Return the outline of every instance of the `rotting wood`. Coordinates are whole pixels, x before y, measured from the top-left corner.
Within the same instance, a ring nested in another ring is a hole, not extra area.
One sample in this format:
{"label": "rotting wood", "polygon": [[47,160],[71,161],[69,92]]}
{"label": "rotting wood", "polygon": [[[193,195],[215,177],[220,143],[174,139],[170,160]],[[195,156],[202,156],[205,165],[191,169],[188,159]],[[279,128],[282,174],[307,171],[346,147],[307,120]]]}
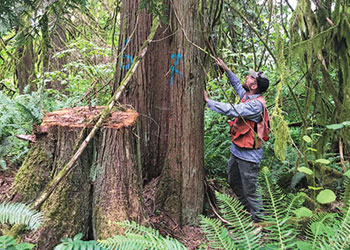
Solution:
{"label": "rotting wood", "polygon": [[36,141],[36,136],[33,134],[29,135],[16,135],[16,137],[23,140],[32,142],[33,143],[37,142]]}
{"label": "rotting wood", "polygon": [[344,159],[343,146],[343,144],[341,138],[339,138],[339,151],[340,159],[340,163],[343,169],[344,173],[347,171],[347,170]]}
{"label": "rotting wood", "polygon": [[[151,31],[147,39],[144,43],[140,50],[139,55],[135,58],[133,63],[130,68],[117,90],[115,92],[113,96],[109,101],[107,106],[98,114],[98,120],[97,122],[89,134],[80,145],[78,150],[74,154],[70,160],[57,175],[47,186],[47,187],[39,197],[37,198],[32,207],[37,210],[38,210],[43,203],[50,195],[56,187],[61,181],[73,168],[76,161],[82,153],[90,141],[94,136],[98,130],[102,125],[104,121],[109,115],[113,107],[118,99],[119,99],[122,92],[130,80],[132,76],[135,72],[141,60],[144,56],[146,54],[149,43],[152,41],[156,31],[159,25],[159,20],[155,18],[152,25]],[[96,118],[92,120],[97,120]]]}

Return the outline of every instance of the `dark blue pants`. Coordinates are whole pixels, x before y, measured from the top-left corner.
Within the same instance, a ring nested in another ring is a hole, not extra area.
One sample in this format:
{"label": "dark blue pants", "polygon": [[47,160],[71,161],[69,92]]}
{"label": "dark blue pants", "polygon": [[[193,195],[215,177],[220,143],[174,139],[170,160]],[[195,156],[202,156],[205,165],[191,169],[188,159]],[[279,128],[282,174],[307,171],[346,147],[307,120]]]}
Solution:
{"label": "dark blue pants", "polygon": [[231,154],[228,164],[228,170],[227,168],[228,176],[228,180],[229,184],[239,200],[250,213],[253,220],[258,221],[262,214],[262,208],[263,208],[261,195],[258,191],[258,179],[260,168],[260,164],[246,161],[238,158]]}

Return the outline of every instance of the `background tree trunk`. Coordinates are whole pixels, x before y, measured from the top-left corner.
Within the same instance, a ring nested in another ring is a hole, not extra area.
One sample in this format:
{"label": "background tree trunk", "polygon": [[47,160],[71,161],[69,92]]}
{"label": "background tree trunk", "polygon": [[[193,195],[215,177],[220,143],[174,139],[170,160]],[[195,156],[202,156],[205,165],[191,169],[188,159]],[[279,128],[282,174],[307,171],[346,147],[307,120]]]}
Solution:
{"label": "background tree trunk", "polygon": [[[66,43],[67,39],[66,38],[66,30],[63,22],[58,22],[56,27],[54,31],[50,34],[50,41],[52,42],[52,46],[49,51],[49,56],[50,60],[49,65],[50,66],[49,71],[60,71],[64,68],[63,67],[67,62],[67,61],[66,57],[53,57],[56,53],[63,50],[67,48]],[[66,87],[67,86],[61,84],[61,82],[57,80],[53,80],[47,87],[61,91],[65,89]]]}
{"label": "background tree trunk", "polygon": [[33,44],[32,39],[28,39],[24,45],[19,47],[17,50],[18,55],[19,59],[16,68],[16,73],[18,84],[19,93],[22,94],[24,93],[24,88],[28,85],[30,85],[30,91],[34,91],[34,86],[32,85],[32,81],[34,78],[34,66],[35,62],[33,48]]}
{"label": "background tree trunk", "polygon": [[[102,129],[78,160],[74,169],[57,187],[41,207],[45,220],[44,225],[34,234],[38,249],[52,249],[63,237],[72,237],[81,231],[88,239],[102,238],[116,234],[121,230],[113,223],[127,219],[142,223],[144,219],[144,215],[141,196],[141,175],[135,159],[134,146],[130,143],[137,117],[137,112],[129,110],[125,112],[114,112]],[[102,109],[100,107],[90,112],[87,108],[77,108],[58,111],[46,115],[41,126],[36,129],[37,141],[16,176],[13,188],[13,200],[24,202],[31,202],[38,196],[48,182],[52,180],[70,158],[73,151],[74,145],[83,126],[82,119],[88,120],[91,115],[96,113]]]}

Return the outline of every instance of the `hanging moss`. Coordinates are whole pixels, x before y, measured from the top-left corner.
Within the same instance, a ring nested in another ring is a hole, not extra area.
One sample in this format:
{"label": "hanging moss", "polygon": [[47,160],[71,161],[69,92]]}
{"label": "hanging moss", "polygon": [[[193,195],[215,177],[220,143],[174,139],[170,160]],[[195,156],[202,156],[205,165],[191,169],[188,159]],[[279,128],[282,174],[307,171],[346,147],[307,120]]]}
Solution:
{"label": "hanging moss", "polygon": [[274,143],[274,151],[275,155],[279,160],[284,161],[285,159],[287,144],[289,136],[289,128],[287,123],[283,118],[279,121],[277,121],[281,118],[278,116],[274,116],[273,120],[275,125],[274,124],[275,128],[274,130],[276,135],[276,139]]}
{"label": "hanging moss", "polygon": [[[284,84],[288,84],[288,76],[284,52],[284,48],[281,36],[279,35],[277,38],[278,60],[277,62],[278,70],[281,76],[281,80],[277,86],[276,89],[275,108],[271,116],[271,122],[272,130],[275,135],[274,151],[277,158],[281,160],[281,161],[285,160],[285,154],[288,140],[289,136],[289,130],[287,122],[284,119],[281,108],[282,103],[281,102],[282,88]],[[279,29],[279,26],[274,28]]]}

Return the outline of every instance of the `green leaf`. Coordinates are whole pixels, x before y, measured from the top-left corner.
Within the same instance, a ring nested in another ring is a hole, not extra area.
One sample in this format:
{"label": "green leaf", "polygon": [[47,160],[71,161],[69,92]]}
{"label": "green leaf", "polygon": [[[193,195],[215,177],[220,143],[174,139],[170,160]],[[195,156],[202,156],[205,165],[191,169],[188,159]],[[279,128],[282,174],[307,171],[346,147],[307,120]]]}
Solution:
{"label": "green leaf", "polygon": [[3,170],[7,170],[8,169],[7,166],[6,161],[4,159],[0,159],[0,166]]}
{"label": "green leaf", "polygon": [[299,250],[306,250],[313,249],[313,245],[311,243],[304,241],[297,241],[296,243]]}
{"label": "green leaf", "polygon": [[325,159],[318,159],[314,162],[324,164],[328,164],[331,162],[329,160]]}
{"label": "green leaf", "polygon": [[319,203],[324,204],[330,203],[334,201],[335,201],[336,197],[336,196],[333,191],[329,189],[326,189],[322,191],[317,195],[316,199]]}
{"label": "green leaf", "polygon": [[78,234],[74,236],[73,240],[75,241],[76,240],[81,240],[83,235],[82,233],[78,233]]}
{"label": "green leaf", "polygon": [[317,149],[316,149],[309,147],[307,149],[314,152],[317,152]]}
{"label": "green leaf", "polygon": [[[13,237],[6,235],[2,235],[4,236],[0,236],[0,247],[6,247],[17,245],[16,244],[15,238],[14,240]],[[0,248],[1,249],[3,248]]]}
{"label": "green leaf", "polygon": [[344,127],[344,124],[340,123],[342,124],[335,124],[327,125],[326,128],[334,130],[340,129]]}
{"label": "green leaf", "polygon": [[349,178],[350,178],[350,170],[346,171],[343,175]]}
{"label": "green leaf", "polygon": [[311,143],[312,141],[312,140],[309,136],[305,135],[304,137],[303,135],[303,140],[307,142],[307,143]]}
{"label": "green leaf", "polygon": [[303,217],[312,217],[312,211],[309,209],[305,207],[302,207],[293,211],[298,218]]}
{"label": "green leaf", "polygon": [[317,190],[315,191],[323,189],[323,187],[318,187],[308,186],[308,188],[312,190]]}
{"label": "green leaf", "polygon": [[342,124],[345,126],[350,126],[350,121],[344,121]]}
{"label": "green leaf", "polygon": [[298,170],[299,172],[304,173],[310,175],[314,174],[312,173],[314,172],[310,169],[306,167],[299,167]]}
{"label": "green leaf", "polygon": [[28,243],[21,243],[17,245],[16,246],[16,250],[30,250],[34,248],[35,246],[34,244]]}

